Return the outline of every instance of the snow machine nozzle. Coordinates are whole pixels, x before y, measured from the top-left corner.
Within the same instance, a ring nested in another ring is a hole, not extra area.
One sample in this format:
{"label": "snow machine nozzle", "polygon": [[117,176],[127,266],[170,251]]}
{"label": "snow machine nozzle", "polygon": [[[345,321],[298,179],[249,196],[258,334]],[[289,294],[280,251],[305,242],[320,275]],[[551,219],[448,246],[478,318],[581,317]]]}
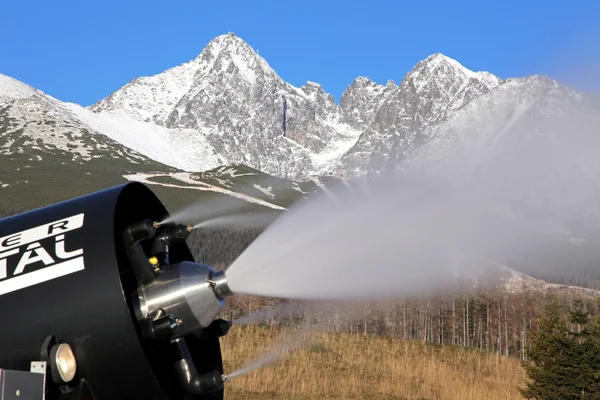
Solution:
{"label": "snow machine nozzle", "polygon": [[152,254],[158,259],[158,264],[162,267],[167,267],[169,264],[169,250],[175,242],[184,242],[189,236],[193,228],[182,224],[162,224],[158,230],[152,242]]}
{"label": "snow machine nozzle", "polygon": [[19,321],[0,328],[0,369],[29,370],[29,365],[43,361],[48,364],[47,372],[60,366],[52,358],[40,360],[40,354],[49,353],[40,350],[46,339],[51,336],[62,353],[72,359],[73,371],[66,375],[69,379],[46,381],[45,400],[57,400],[65,396],[97,400],[162,398],[182,400],[223,399],[224,374],[219,339],[228,333],[232,323],[216,318],[225,304],[225,299],[232,294],[223,271],[216,271],[210,266],[196,263],[186,242],[193,228],[187,225],[156,222],[167,220],[168,212],[151,190],[141,183],[133,182],[33,211],[0,220],[0,320]]}
{"label": "snow machine nozzle", "polygon": [[212,279],[208,279],[206,280],[213,288],[216,294],[219,298],[223,299],[228,296],[233,294],[228,284],[225,276],[225,272],[222,270],[214,273]]}

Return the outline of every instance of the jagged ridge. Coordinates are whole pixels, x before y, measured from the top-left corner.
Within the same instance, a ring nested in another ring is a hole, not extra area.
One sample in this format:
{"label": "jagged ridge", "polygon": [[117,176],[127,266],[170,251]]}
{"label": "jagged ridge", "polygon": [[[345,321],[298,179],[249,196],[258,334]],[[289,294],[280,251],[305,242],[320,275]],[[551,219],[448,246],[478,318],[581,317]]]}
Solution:
{"label": "jagged ridge", "polygon": [[[137,78],[86,110],[76,105],[63,103],[60,107],[89,127],[150,158],[174,167],[190,171],[202,171],[221,165],[243,164],[273,175],[295,179],[315,174],[325,174],[339,167],[347,168],[353,177],[376,176],[393,170],[438,134],[449,119],[468,104],[475,110],[485,106],[485,95],[501,90],[507,84],[512,85],[515,99],[531,90],[528,78],[502,79],[488,72],[472,72],[453,59],[438,53],[418,62],[399,84],[389,80],[385,86],[374,82],[366,77],[358,77],[343,93],[339,106],[319,83],[309,82],[299,88],[286,82],[243,40],[231,33],[214,38],[195,59],[153,76]],[[23,90],[24,84],[10,98],[44,94]],[[284,101],[287,105],[285,133],[283,129]],[[547,79],[542,85],[555,86],[556,82]],[[518,107],[516,101],[502,107]],[[475,111],[472,123],[480,123]]]}
{"label": "jagged ridge", "polygon": [[[170,128],[192,129],[202,134],[224,161],[231,164],[242,163],[275,175],[291,177],[322,173],[340,166],[348,167],[354,176],[361,176],[368,172],[379,173],[390,159],[394,162],[401,152],[398,147],[408,150],[420,144],[419,132],[425,127],[443,121],[449,113],[500,84],[501,80],[488,72],[471,72],[456,61],[441,54],[435,54],[417,64],[399,86],[390,81],[386,86],[379,85],[366,78],[358,78],[344,91],[339,107],[318,83],[309,82],[299,89],[283,81],[269,65],[241,38],[229,33],[212,40],[196,59],[151,77],[138,78],[88,109],[98,113],[122,111],[137,119],[148,121]],[[284,97],[287,105],[285,138],[282,131]]]}

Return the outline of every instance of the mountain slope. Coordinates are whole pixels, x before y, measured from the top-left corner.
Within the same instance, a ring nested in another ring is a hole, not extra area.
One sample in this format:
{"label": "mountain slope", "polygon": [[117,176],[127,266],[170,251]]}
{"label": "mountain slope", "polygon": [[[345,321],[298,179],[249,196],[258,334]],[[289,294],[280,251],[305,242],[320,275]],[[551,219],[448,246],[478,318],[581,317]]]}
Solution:
{"label": "mountain slope", "polygon": [[126,182],[122,174],[129,172],[151,170],[176,171],[171,167],[158,163],[95,131],[57,106],[50,97],[36,95],[31,97],[14,100],[0,104],[0,208],[22,211],[43,206]]}
{"label": "mountain slope", "polygon": [[6,102],[17,99],[25,98],[38,95],[43,95],[42,92],[24,83],[6,75],[0,74],[0,103]]}
{"label": "mountain slope", "polygon": [[[243,166],[219,167],[220,161],[212,149],[196,131],[188,129],[170,129],[146,122],[137,121],[120,111],[96,114],[75,104],[61,102],[40,92],[34,92],[32,96],[0,103],[0,210],[26,211],[130,181],[141,181],[151,186],[170,210],[177,210],[199,201],[229,203],[239,212],[246,211],[283,210],[294,202],[323,191],[313,181],[296,182],[271,176]],[[199,175],[190,174],[153,160],[139,153],[138,148],[151,151],[154,158],[184,168],[207,171]]]}
{"label": "mountain slope", "polygon": [[490,73],[470,71],[456,61],[441,54],[435,54],[420,62],[406,76],[399,86],[390,81],[385,87],[372,82],[367,78],[358,78],[344,93],[339,107],[319,84],[310,81],[299,89],[283,81],[262,57],[239,37],[231,33],[213,39],[196,59],[154,76],[135,79],[106,98],[88,108],[98,114],[121,112],[139,120],[150,122],[172,129],[191,129],[206,138],[224,164],[243,164],[277,176],[296,178],[313,174],[322,174],[342,166],[349,168],[352,176],[361,177],[370,172],[377,174],[428,140],[421,133],[425,127],[440,123],[450,114],[482,94],[494,89],[502,81]]}
{"label": "mountain slope", "polygon": [[[486,151],[485,146],[489,146],[501,139],[512,137],[516,145],[520,141],[530,140],[534,131],[549,132],[556,134],[568,134],[568,127],[563,133],[559,131],[565,127],[551,125],[559,119],[565,117],[571,120],[578,115],[589,117],[600,116],[600,106],[590,98],[555,81],[542,76],[533,76],[525,78],[514,78],[506,80],[492,91],[480,96],[451,115],[445,123],[428,128],[424,134],[431,138],[427,145],[412,154],[404,163],[400,164],[403,168],[432,170],[438,167],[437,161],[450,158],[457,159],[464,157],[465,153],[458,153],[463,149],[472,151],[468,146],[477,145],[479,150]],[[528,143],[529,147],[523,142],[522,147],[532,151],[535,144]],[[476,161],[485,161],[484,154],[472,158]],[[545,142],[539,141],[540,147]]]}
{"label": "mountain slope", "polygon": [[[454,60],[441,54],[434,54],[416,65],[397,86],[391,81],[384,87],[360,79],[344,93],[340,107],[348,119],[364,129],[357,143],[344,155],[343,164],[357,175],[363,172],[379,174],[388,170],[413,151],[427,142],[430,138],[424,133],[427,127],[439,124],[455,111],[482,95],[494,89],[500,84],[501,80],[493,75],[483,72],[472,72]],[[357,116],[367,116],[367,120],[356,121]]]}
{"label": "mountain slope", "polygon": [[[243,40],[232,34],[226,34],[212,40],[196,59],[158,75],[134,80],[108,97],[89,107],[95,113],[121,111],[145,121],[151,121],[171,129],[191,129],[202,135],[226,164],[244,164],[278,176],[298,176],[312,174],[322,163],[319,155],[333,153],[347,142],[355,141],[360,134],[338,120],[337,109],[332,96],[325,93],[320,85],[313,83],[297,88],[283,81],[268,64]],[[284,100],[287,105],[286,131],[284,136],[283,127]]]}

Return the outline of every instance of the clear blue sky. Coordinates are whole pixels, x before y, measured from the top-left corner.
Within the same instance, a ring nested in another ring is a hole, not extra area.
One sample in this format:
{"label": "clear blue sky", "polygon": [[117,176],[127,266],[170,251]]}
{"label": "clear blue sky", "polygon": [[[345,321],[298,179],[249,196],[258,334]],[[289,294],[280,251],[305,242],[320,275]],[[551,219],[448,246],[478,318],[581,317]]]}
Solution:
{"label": "clear blue sky", "polygon": [[88,105],[108,95],[135,77],[154,74],[196,57],[212,38],[230,31],[243,38],[263,56],[282,78],[299,87],[308,80],[319,82],[337,99],[356,76],[368,76],[381,84],[392,78],[397,82],[420,60],[433,53],[440,52],[456,59],[470,69],[491,71],[503,78],[535,74],[545,74],[582,89],[600,90],[600,1],[507,0],[503,1],[383,1],[371,0],[362,2],[321,0],[271,1],[195,1],[109,0],[95,2],[76,0],[33,1],[5,0],[0,7],[0,73],[15,77],[62,100]]}

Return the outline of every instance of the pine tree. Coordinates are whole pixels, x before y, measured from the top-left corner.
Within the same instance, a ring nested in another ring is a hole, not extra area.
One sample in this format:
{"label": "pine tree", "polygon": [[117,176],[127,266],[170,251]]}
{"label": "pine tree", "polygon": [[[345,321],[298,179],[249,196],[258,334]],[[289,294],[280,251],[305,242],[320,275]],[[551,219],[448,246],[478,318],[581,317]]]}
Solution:
{"label": "pine tree", "polygon": [[572,308],[569,313],[569,318],[570,322],[574,325],[574,330],[573,335],[578,339],[578,343],[582,343],[583,339],[588,335],[587,329],[587,325],[589,321],[589,312],[585,310],[584,302],[579,298],[574,299]]}
{"label": "pine tree", "polygon": [[[589,332],[587,330],[586,340],[583,345],[585,347],[584,352],[587,362],[591,367],[590,375],[592,381],[588,389],[588,399],[600,399],[600,314],[598,314],[594,321],[590,323]],[[600,311],[600,297],[597,301],[597,307]]]}
{"label": "pine tree", "polygon": [[530,381],[521,392],[526,399],[563,400],[571,399],[566,394],[564,388],[568,386],[568,378],[560,367],[565,361],[566,352],[569,348],[568,332],[561,318],[561,311],[557,300],[553,299],[547,307],[545,314],[539,322],[539,331],[534,333],[528,355],[529,362],[523,364]]}
{"label": "pine tree", "polygon": [[561,317],[561,308],[556,299],[552,299],[539,323],[539,331],[535,332],[528,353],[528,361],[523,364],[530,381],[521,392],[526,399],[551,400],[600,399],[600,320],[589,327],[589,313],[580,299],[575,299],[573,306],[569,313],[569,322],[574,325],[574,330],[570,331]]}

